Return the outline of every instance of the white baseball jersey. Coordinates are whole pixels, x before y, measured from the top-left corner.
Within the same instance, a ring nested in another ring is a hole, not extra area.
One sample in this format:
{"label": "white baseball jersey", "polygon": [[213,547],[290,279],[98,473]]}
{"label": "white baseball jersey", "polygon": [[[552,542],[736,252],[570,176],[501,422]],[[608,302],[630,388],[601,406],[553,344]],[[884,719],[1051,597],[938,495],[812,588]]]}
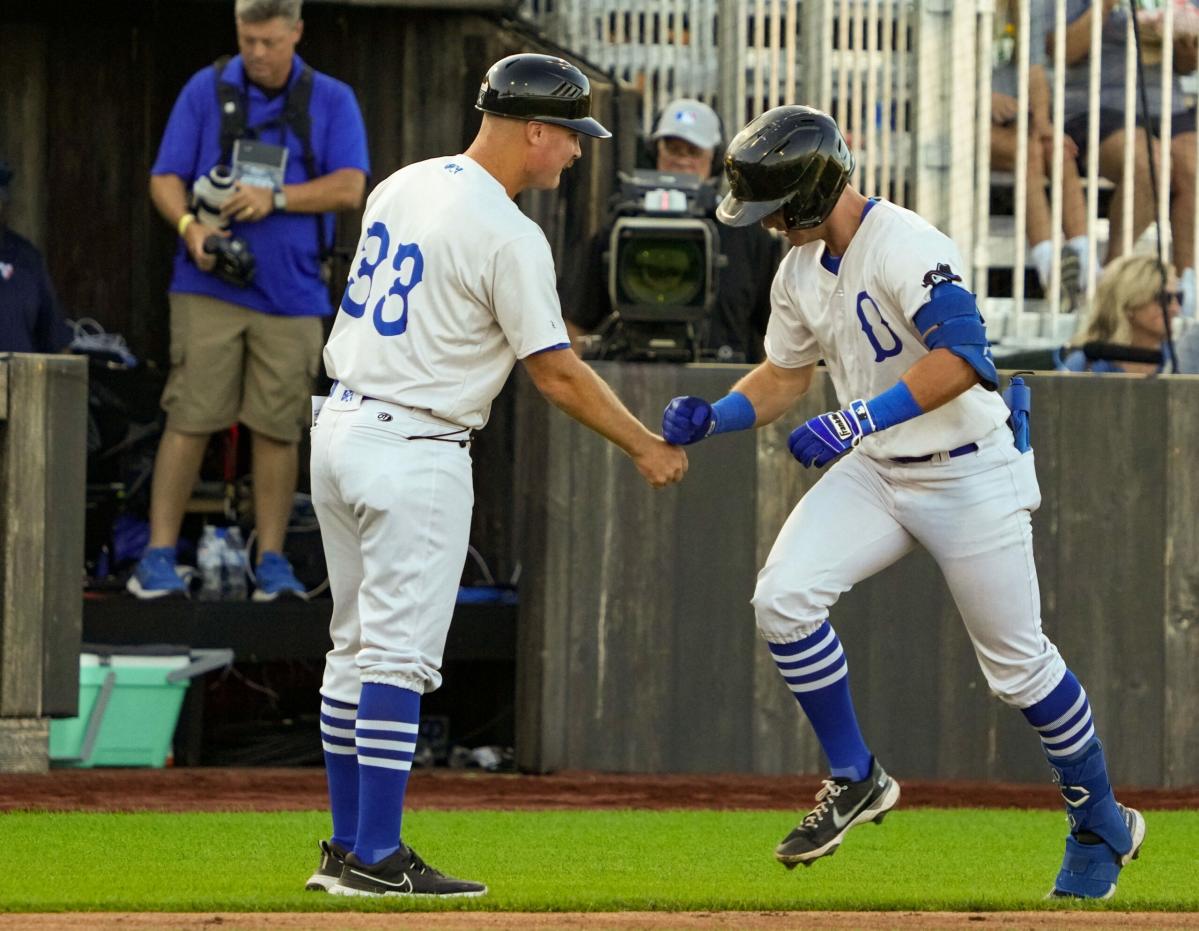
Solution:
{"label": "white baseball jersey", "polygon": [[[869,210],[834,274],[820,263],[826,246],[821,240],[790,250],[778,269],[772,288],[772,307],[765,340],[766,355],[773,364],[793,369],[824,359],[842,407],[859,398],[869,400],[894,385],[907,370],[928,352],[912,319],[927,301],[934,284],[963,274],[965,266],[953,242],[915,213],[881,200]],[[951,450],[981,439],[1009,417],[1008,409],[998,394],[976,385],[944,406],[862,440],[860,451],[875,458],[923,455]]]}
{"label": "white baseball jersey", "polygon": [[570,346],[558,299],[551,251],[542,230],[520,210],[492,175],[464,154],[427,160],[401,169],[379,185],[367,201],[358,251],[324,356],[328,375],[361,394],[430,414],[452,425],[476,429],[486,424],[492,403],[518,359],[552,347]]}

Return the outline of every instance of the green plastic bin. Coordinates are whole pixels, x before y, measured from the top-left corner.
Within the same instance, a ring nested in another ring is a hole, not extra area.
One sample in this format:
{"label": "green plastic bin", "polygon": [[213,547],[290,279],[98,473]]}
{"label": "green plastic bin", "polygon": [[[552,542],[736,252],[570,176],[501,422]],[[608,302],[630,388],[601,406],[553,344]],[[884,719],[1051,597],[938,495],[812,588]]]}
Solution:
{"label": "green plastic bin", "polygon": [[162,767],[168,757],[182,702],[190,679],[211,670],[228,666],[233,662],[233,650],[194,650],[187,648],[153,647],[127,653],[82,652],[80,656],[80,678],[79,717],[50,721],[49,754],[52,765],[74,767],[118,766],[135,767]]}

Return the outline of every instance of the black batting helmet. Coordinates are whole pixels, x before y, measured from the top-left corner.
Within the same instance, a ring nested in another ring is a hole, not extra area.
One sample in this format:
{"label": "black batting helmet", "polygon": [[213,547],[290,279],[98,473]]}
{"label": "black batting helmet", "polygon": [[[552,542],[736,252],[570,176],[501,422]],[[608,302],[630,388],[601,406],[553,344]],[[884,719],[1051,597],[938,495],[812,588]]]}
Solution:
{"label": "black batting helmet", "polygon": [[854,158],[834,120],[824,112],[806,106],[788,105],[769,110],[748,123],[730,142],[724,161],[730,191],[718,208],[717,217],[727,225],[743,226],[758,222],[781,207],[787,229],[807,229],[820,225],[831,213],[854,168]]}
{"label": "black batting helmet", "polygon": [[591,95],[589,80],[578,68],[562,58],[532,53],[524,53],[505,57],[491,66],[480,88],[475,109],[502,116],[556,124],[593,137],[608,138],[612,134],[590,115]]}

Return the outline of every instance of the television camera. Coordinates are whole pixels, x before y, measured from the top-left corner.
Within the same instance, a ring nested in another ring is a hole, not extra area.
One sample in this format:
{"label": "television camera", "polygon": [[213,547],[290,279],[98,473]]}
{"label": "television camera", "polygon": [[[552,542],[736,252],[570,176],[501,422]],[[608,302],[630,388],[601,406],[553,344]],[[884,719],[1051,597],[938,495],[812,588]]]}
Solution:
{"label": "television camera", "polygon": [[603,320],[583,354],[588,358],[639,361],[691,362],[700,360],[705,322],[715,305],[719,270],[725,263],[713,214],[718,196],[716,186],[695,176],[637,169],[632,175],[620,174],[620,191],[613,212],[614,218],[604,259],[611,313]]}

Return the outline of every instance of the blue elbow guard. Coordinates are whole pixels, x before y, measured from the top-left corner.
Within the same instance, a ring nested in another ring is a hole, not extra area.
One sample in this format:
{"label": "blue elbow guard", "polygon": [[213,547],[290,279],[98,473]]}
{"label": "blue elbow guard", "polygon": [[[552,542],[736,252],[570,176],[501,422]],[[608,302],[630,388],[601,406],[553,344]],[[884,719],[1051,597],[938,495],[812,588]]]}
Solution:
{"label": "blue elbow guard", "polygon": [[966,361],[976,371],[985,387],[991,390],[998,389],[998,376],[985,331],[985,326],[973,294],[956,284],[944,282],[932,287],[930,300],[915,314],[914,322],[923,337],[928,350],[944,348]]}

